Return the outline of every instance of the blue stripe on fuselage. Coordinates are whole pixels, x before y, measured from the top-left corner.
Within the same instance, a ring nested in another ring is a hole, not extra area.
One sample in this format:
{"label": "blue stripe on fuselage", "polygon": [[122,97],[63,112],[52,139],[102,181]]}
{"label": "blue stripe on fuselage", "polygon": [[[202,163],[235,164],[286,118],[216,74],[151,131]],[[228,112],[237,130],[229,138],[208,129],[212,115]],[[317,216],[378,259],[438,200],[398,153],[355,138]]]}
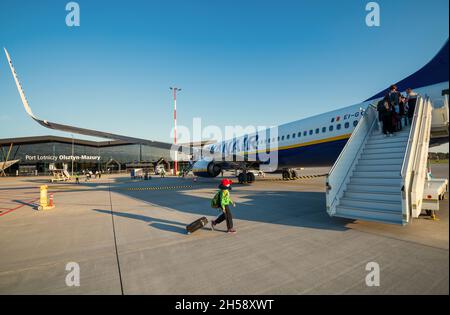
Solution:
{"label": "blue stripe on fuselage", "polygon": [[[313,167],[332,166],[335,162],[348,140],[348,139],[343,139],[297,147],[279,150],[271,153],[274,154],[278,153],[278,162],[277,169],[301,167]],[[250,155],[249,158],[254,158],[254,155]]]}

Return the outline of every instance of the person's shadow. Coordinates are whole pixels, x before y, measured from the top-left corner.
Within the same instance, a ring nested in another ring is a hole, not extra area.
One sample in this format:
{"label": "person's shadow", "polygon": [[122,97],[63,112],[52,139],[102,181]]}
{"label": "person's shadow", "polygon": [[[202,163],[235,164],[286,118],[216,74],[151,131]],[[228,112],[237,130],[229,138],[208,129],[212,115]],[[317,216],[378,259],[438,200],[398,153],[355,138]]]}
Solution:
{"label": "person's shadow", "polygon": [[[179,222],[168,220],[152,218],[152,217],[135,214],[122,212],[113,211],[113,215],[123,217],[129,218],[146,222],[148,222],[150,226],[154,227],[158,229],[175,233],[182,234],[187,234],[186,227],[185,229],[186,223]],[[93,210],[98,212],[107,214],[111,214],[111,210],[93,209]]]}

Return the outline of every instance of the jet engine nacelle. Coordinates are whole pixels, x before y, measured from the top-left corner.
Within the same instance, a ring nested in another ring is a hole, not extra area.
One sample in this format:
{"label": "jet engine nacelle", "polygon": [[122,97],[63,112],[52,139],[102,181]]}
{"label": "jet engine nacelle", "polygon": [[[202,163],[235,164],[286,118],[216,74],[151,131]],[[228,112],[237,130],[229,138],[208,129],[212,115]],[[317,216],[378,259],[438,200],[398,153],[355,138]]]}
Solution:
{"label": "jet engine nacelle", "polygon": [[192,169],[193,174],[200,177],[217,177],[220,173],[222,169],[220,165],[217,164],[213,161],[204,160],[200,160],[196,162],[195,162]]}

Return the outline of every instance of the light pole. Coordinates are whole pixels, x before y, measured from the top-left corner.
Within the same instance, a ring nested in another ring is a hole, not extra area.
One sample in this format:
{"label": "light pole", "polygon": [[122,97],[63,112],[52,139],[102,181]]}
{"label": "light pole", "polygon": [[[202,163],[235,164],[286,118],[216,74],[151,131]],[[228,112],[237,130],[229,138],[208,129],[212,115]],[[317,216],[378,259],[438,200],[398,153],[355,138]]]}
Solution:
{"label": "light pole", "polygon": [[71,161],[72,159],[71,168],[71,177],[73,177],[74,161],[74,137],[72,133],[72,154]]}
{"label": "light pole", "polygon": [[[177,124],[176,117],[177,101],[176,96],[177,98],[177,92],[181,92],[181,88],[174,87],[170,87],[170,91],[171,89],[173,91],[174,107],[174,143],[176,147],[177,141]],[[178,150],[176,150],[175,153],[174,158],[175,156],[174,167],[174,173],[175,177],[177,175],[178,167],[178,160],[177,162],[178,156]]]}

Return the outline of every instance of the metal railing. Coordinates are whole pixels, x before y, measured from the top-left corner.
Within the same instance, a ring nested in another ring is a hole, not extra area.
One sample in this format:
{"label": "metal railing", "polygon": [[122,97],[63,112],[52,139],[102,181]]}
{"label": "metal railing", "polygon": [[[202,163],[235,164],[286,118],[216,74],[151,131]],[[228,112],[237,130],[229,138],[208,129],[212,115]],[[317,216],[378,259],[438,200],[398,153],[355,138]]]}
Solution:
{"label": "metal railing", "polygon": [[402,165],[401,171],[402,183],[401,181],[402,201],[402,211],[403,223],[408,223],[411,215],[412,202],[411,204],[411,192],[412,182],[414,178],[413,169],[411,165],[413,165],[415,156],[415,152],[413,150],[417,145],[418,134],[420,128],[417,127],[420,122],[418,118],[422,116],[423,108],[423,101],[422,97],[418,97],[416,101],[415,109],[413,119],[411,123],[411,126],[406,150]]}
{"label": "metal railing", "polygon": [[425,185],[427,170],[427,166],[429,146],[431,130],[432,114],[432,105],[430,99],[426,98],[424,102],[423,114],[417,146],[417,156],[414,165],[414,177],[411,194],[412,208],[412,214],[413,218],[417,218],[420,214],[422,209],[423,193]]}
{"label": "metal railing", "polygon": [[425,181],[428,154],[428,150],[430,138],[432,114],[432,106],[429,98],[418,97],[409,135],[408,142],[401,170],[402,184],[401,182],[402,198],[402,207],[403,223],[409,222],[411,216],[417,218],[421,211],[422,197]]}
{"label": "metal railing", "polygon": [[376,123],[378,115],[375,107],[373,103],[368,105],[364,115],[360,120],[332,168],[327,176],[327,187],[326,194],[327,212],[331,215],[335,215],[338,202],[343,195],[345,188],[349,181],[353,170],[361,154],[365,144],[371,133]]}

